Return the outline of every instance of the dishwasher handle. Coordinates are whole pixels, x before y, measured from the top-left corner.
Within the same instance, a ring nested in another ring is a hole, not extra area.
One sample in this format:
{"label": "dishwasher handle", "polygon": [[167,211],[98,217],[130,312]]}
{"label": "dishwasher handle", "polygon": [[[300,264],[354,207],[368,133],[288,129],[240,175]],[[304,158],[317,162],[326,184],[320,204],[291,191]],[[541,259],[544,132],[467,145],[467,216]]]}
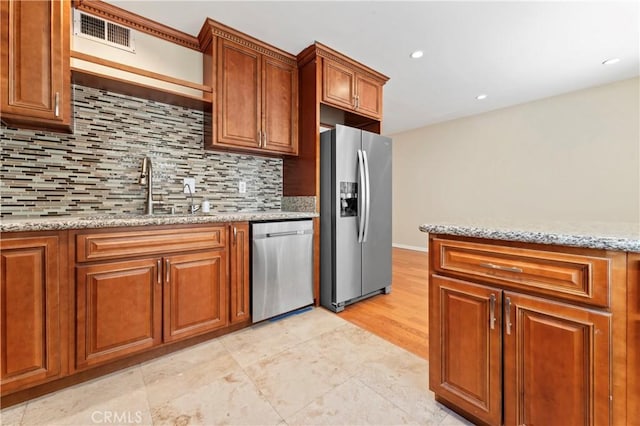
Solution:
{"label": "dishwasher handle", "polygon": [[266,233],[264,237],[268,238],[286,236],[298,235],[311,234],[313,230],[297,230],[293,231],[285,231],[269,233]]}

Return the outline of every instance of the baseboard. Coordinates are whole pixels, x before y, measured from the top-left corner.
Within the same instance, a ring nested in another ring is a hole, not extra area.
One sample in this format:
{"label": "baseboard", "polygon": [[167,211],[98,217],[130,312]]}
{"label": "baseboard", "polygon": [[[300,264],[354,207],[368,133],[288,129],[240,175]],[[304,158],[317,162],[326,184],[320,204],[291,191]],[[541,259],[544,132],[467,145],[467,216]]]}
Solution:
{"label": "baseboard", "polygon": [[427,250],[426,246],[416,246],[401,244],[396,243],[392,243],[392,247],[416,251],[427,252]]}

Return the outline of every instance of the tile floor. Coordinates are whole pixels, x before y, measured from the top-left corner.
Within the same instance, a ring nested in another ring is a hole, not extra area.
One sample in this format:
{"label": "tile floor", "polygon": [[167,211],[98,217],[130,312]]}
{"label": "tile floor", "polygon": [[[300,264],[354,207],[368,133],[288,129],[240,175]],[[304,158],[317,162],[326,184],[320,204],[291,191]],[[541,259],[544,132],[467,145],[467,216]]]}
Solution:
{"label": "tile floor", "polygon": [[434,401],[433,394],[428,391],[428,362],[360,328],[321,308],[317,308],[279,321],[265,323],[60,391],[2,411],[1,425],[88,425],[105,424],[152,425],[396,425],[467,425],[471,424]]}

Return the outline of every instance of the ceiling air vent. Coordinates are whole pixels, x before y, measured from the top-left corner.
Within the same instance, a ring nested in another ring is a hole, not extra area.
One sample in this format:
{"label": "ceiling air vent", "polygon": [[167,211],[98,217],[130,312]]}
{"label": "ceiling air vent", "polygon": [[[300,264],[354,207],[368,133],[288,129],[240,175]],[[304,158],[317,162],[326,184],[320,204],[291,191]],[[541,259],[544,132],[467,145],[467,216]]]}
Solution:
{"label": "ceiling air vent", "polygon": [[74,34],[78,36],[86,38],[129,51],[135,52],[134,43],[134,32],[128,28],[85,13],[74,8]]}

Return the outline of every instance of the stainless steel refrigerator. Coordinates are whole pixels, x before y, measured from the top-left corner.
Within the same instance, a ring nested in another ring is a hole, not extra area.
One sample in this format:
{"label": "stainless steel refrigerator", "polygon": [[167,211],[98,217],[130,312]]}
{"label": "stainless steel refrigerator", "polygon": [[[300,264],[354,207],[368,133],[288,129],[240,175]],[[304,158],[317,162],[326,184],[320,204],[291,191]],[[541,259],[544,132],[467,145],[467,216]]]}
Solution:
{"label": "stainless steel refrigerator", "polygon": [[380,135],[337,124],[334,129],[322,133],[320,139],[320,231],[321,235],[320,276],[321,281],[320,298],[323,306],[335,312],[342,311],[346,305],[379,293],[389,293],[391,288],[392,167],[392,139]]}

